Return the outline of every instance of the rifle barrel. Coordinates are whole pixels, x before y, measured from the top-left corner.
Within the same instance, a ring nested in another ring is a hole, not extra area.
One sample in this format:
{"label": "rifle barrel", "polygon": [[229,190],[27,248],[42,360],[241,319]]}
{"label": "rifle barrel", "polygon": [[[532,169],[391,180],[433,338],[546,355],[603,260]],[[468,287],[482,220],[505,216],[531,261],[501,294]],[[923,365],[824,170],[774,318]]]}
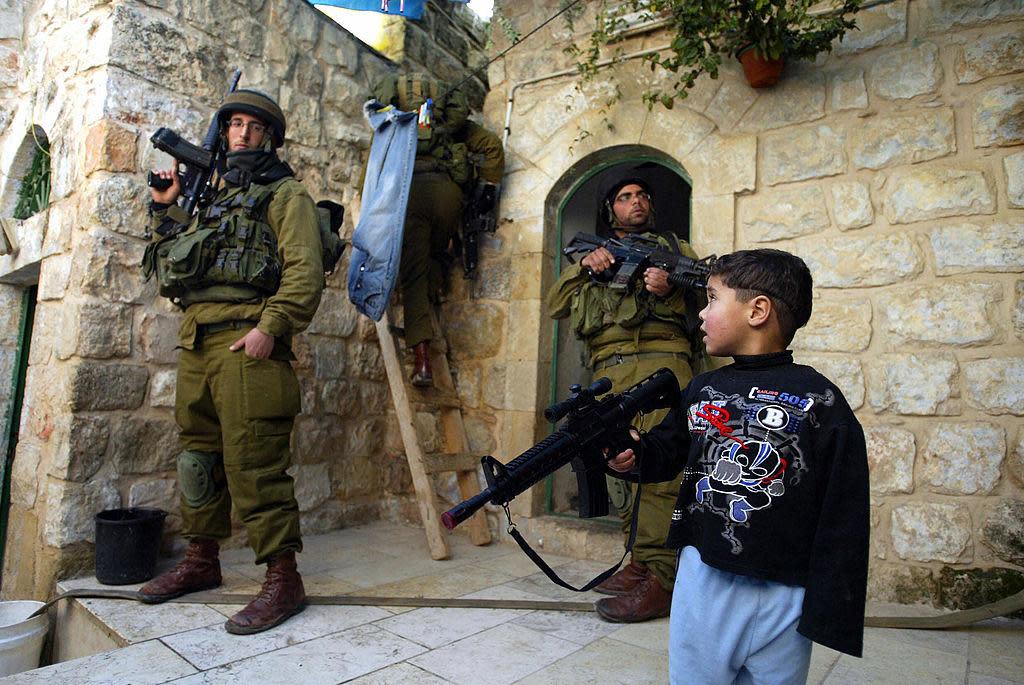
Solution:
{"label": "rifle barrel", "polygon": [[441,519],[444,526],[449,530],[454,530],[455,527],[473,515],[476,511],[484,506],[494,495],[495,488],[488,488],[477,495],[463,502],[458,504],[442,514]]}

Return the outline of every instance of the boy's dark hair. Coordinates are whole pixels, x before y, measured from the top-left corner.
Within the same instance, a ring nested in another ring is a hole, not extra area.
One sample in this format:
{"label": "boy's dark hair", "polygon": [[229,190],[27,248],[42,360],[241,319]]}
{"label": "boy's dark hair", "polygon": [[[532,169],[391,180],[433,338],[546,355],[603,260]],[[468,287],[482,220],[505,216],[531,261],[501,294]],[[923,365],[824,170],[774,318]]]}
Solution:
{"label": "boy's dark hair", "polygon": [[769,298],[776,313],[778,324],[786,345],[791,342],[797,330],[806,324],[812,313],[812,276],[803,259],[784,251],[765,248],[737,251],[718,258],[711,270],[711,274],[719,277],[726,286],[736,291],[738,301],[746,302],[758,295],[764,295]]}

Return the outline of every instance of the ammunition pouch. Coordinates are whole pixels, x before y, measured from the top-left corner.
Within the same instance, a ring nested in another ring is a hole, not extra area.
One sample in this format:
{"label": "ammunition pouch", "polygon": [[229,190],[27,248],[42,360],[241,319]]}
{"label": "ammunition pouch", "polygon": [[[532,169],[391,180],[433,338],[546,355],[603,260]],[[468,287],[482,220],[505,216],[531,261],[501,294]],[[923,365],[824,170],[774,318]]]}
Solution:
{"label": "ammunition pouch", "polygon": [[413,169],[413,173],[423,173],[438,172],[447,174],[454,183],[464,188],[472,183],[475,177],[475,170],[470,159],[468,148],[464,143],[453,142],[447,135],[442,132],[434,131],[434,143],[427,151],[422,153],[418,150]]}
{"label": "ammunition pouch", "polygon": [[156,276],[160,294],[184,306],[199,301],[246,302],[276,293],[280,280],[281,267],[277,254],[277,239],[266,219],[267,206],[277,185],[265,186],[252,184],[247,188],[229,192],[214,203],[200,210],[193,224],[184,232],[168,236],[148,245],[141,268],[146,279]]}
{"label": "ammunition pouch", "polygon": [[318,231],[320,236],[322,261],[325,274],[331,274],[335,269],[348,242],[339,236],[344,217],[344,206],[329,200],[317,201]]}
{"label": "ammunition pouch", "polygon": [[181,494],[186,504],[193,508],[201,507],[213,501],[220,489],[224,479],[222,459],[220,454],[190,450],[185,450],[178,455],[177,460],[178,481]]}
{"label": "ammunition pouch", "polygon": [[449,142],[434,154],[440,151],[439,164],[448,174],[454,183],[462,187],[467,186],[474,178],[474,170],[470,161],[468,148],[465,143]]}

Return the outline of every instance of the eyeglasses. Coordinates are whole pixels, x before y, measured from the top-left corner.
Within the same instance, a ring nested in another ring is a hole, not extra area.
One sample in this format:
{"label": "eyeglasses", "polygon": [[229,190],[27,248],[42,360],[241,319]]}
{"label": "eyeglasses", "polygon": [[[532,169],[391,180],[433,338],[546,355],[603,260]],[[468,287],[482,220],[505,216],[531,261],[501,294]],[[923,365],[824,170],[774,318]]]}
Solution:
{"label": "eyeglasses", "polygon": [[618,195],[615,199],[615,203],[629,203],[635,198],[646,202],[650,202],[651,198],[650,194],[645,191],[640,191],[635,193],[629,192]]}
{"label": "eyeglasses", "polygon": [[255,134],[262,134],[266,132],[267,128],[265,125],[257,121],[251,121],[247,122],[237,118],[233,118],[228,123],[230,128],[238,130],[247,129]]}

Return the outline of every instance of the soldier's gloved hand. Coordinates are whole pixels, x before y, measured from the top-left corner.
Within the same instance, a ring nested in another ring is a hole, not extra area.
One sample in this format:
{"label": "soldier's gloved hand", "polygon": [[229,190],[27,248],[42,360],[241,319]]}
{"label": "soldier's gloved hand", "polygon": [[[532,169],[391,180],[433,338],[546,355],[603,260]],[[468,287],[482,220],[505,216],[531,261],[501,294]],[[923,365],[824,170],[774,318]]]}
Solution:
{"label": "soldier's gloved hand", "polygon": [[480,214],[485,214],[491,211],[495,207],[497,189],[495,185],[489,183],[482,186],[477,201],[477,209]]}
{"label": "soldier's gloved hand", "polygon": [[247,333],[228,348],[233,352],[243,350],[248,357],[258,359],[267,359],[270,355],[274,346],[274,337],[261,331],[256,328],[254,328]]}
{"label": "soldier's gloved hand", "polygon": [[157,171],[154,174],[164,179],[171,181],[171,185],[166,189],[161,191],[155,188],[150,188],[151,192],[151,197],[154,202],[166,205],[170,205],[175,203],[180,195],[181,191],[181,185],[178,173],[178,162],[176,161],[173,169]]}
{"label": "soldier's gloved hand", "polygon": [[611,267],[615,262],[614,257],[608,250],[603,247],[598,247],[581,260],[580,264],[594,274],[599,274]]}

